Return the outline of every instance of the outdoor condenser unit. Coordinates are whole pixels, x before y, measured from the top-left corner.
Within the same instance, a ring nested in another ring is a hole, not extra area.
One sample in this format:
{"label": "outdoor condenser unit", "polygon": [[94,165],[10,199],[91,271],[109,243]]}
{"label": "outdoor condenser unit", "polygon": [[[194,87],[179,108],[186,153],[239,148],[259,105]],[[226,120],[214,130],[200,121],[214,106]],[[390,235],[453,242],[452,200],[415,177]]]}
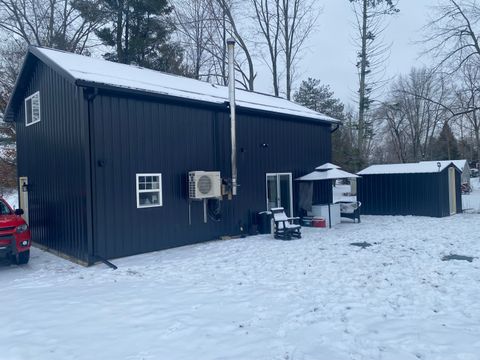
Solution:
{"label": "outdoor condenser unit", "polygon": [[221,191],[221,179],[220,172],[193,171],[189,172],[189,198],[191,199],[198,200],[212,198],[218,198],[222,196]]}

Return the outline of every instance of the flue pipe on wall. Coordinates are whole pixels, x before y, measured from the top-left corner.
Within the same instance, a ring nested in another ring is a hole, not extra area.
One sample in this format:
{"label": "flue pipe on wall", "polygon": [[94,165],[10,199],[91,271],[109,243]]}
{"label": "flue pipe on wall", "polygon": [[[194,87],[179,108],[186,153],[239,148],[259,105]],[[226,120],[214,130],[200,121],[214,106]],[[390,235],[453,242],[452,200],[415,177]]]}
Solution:
{"label": "flue pipe on wall", "polygon": [[231,169],[232,173],[231,176],[232,195],[237,195],[237,164],[236,141],[236,117],[235,94],[235,72],[234,55],[235,39],[231,38],[227,39],[228,51],[228,58],[229,72],[228,70],[229,98],[230,114],[231,122]]}

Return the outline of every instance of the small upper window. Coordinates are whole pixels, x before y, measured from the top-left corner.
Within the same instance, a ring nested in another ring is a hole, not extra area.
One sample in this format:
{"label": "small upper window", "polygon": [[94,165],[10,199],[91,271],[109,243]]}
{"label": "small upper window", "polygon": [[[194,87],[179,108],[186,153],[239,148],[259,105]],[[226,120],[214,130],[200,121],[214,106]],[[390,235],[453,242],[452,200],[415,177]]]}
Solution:
{"label": "small upper window", "polygon": [[40,94],[37,90],[37,92],[30,96],[25,99],[25,118],[26,126],[28,126],[38,122],[40,122],[41,118],[40,111]]}
{"label": "small upper window", "polygon": [[162,179],[161,174],[136,174],[137,200],[137,208],[156,207],[162,206]]}

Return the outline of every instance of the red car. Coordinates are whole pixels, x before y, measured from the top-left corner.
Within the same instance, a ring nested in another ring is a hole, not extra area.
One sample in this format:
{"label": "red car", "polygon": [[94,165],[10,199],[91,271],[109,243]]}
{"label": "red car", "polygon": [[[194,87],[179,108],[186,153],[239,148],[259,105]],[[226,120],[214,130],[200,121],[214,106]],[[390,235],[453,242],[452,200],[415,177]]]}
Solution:
{"label": "red car", "polygon": [[12,259],[13,262],[20,265],[28,263],[30,255],[31,237],[30,231],[28,226],[24,219],[20,216],[24,213],[22,209],[13,210],[10,206],[4,199],[0,197],[0,256],[8,257]]}

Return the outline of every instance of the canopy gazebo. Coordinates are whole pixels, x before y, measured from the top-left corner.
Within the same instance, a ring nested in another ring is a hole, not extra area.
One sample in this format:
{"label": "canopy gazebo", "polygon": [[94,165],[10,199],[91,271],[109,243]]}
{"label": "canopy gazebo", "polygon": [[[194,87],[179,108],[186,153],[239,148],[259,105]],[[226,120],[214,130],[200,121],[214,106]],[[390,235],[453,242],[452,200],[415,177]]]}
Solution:
{"label": "canopy gazebo", "polygon": [[328,219],[328,226],[331,227],[340,221],[340,204],[333,204],[333,188],[329,187],[332,193],[329,197],[329,201],[325,204],[313,204],[315,188],[315,184],[329,181],[333,186],[333,182],[339,179],[346,179],[359,178],[359,176],[342,170],[339,166],[330,163],[326,163],[320,166],[319,166],[312,172],[296,179],[295,180],[299,182],[299,208],[308,214],[312,214],[314,216],[320,216]]}

